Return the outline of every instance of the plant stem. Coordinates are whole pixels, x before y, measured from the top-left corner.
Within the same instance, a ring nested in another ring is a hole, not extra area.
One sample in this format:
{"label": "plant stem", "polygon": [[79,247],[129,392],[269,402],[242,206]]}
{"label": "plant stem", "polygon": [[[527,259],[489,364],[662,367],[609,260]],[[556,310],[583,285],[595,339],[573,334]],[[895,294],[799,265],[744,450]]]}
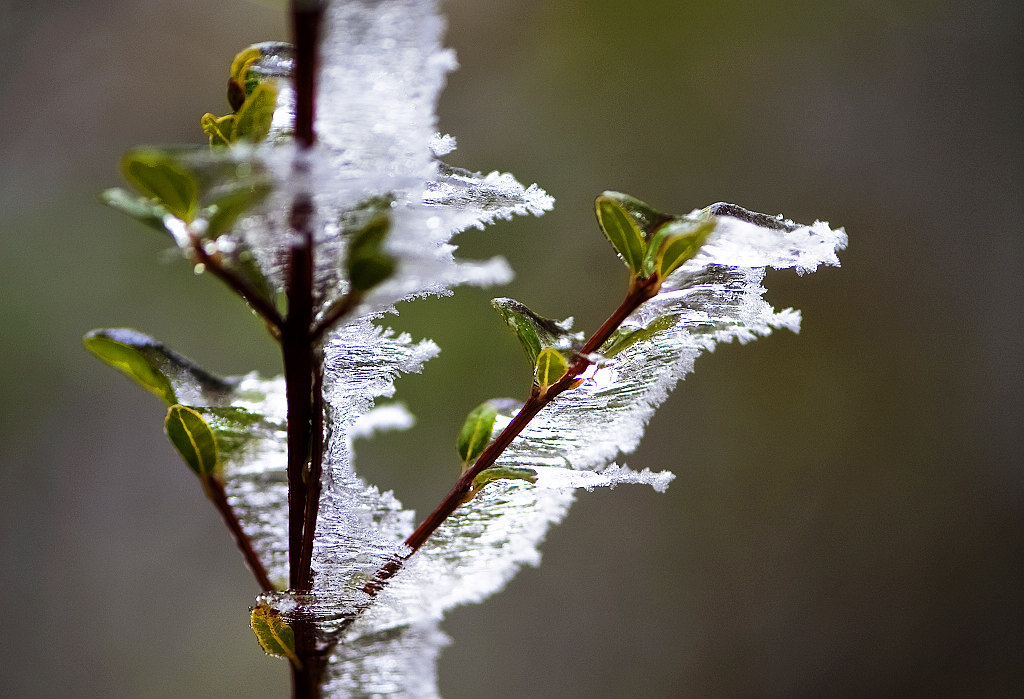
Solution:
{"label": "plant stem", "polygon": [[[562,393],[570,389],[575,381],[592,363],[589,355],[597,351],[639,306],[657,294],[662,280],[656,276],[646,280],[633,280],[625,299],[585,344],[570,364],[565,375],[545,391],[534,385],[530,397],[512,420],[479,457],[472,467],[463,474],[441,502],[404,542],[412,550],[405,558],[416,552],[437,529],[462,503],[479,474],[492,466],[505,450],[546,405]],[[373,580],[364,587],[364,592],[373,596],[383,588],[384,584],[400,570],[406,559],[394,559],[381,568]]]}
{"label": "plant stem", "polygon": [[290,222],[293,231],[299,239],[293,243],[289,261],[286,295],[288,310],[281,332],[281,344],[286,385],[288,458],[287,463],[289,519],[289,587],[294,590],[300,590],[300,563],[303,546],[306,515],[308,474],[312,446],[314,373],[316,362],[311,337],[311,326],[314,314],[313,299],[313,263],[312,202],[309,196],[299,195],[293,205]]}
{"label": "plant stem", "polygon": [[[315,527],[315,511],[310,517],[314,525],[306,529],[310,462],[312,454],[314,424],[322,425],[322,417],[315,417],[317,408],[322,411],[322,397],[312,395],[319,384],[314,378],[320,374],[312,337],[312,330],[315,313],[313,274],[314,268],[313,201],[308,191],[296,195],[290,215],[290,227],[296,238],[291,247],[286,286],[287,314],[282,325],[281,342],[285,373],[288,420],[289,545],[289,586],[297,590],[309,586],[309,572],[303,572],[302,559],[306,538],[311,541]],[[315,141],[314,120],[318,40],[324,5],[317,0],[292,0],[290,10],[295,50],[294,82],[296,98],[295,137],[302,150],[309,150]],[[297,176],[308,175],[305,164],[299,160],[295,167]]]}
{"label": "plant stem", "polygon": [[[315,212],[310,191],[297,194],[291,207],[290,226],[297,239],[291,248],[286,288],[288,312],[282,327],[281,342],[285,374],[288,417],[289,551],[289,585],[294,590],[308,590],[311,586],[311,560],[319,500],[323,436],[322,361],[317,351],[313,325],[316,312],[314,294],[314,249],[313,220]],[[310,151],[315,141],[314,129],[318,39],[324,10],[322,0],[291,0],[290,11],[295,52],[294,83],[296,98],[295,139],[303,151]],[[321,696],[321,681],[326,658],[316,639],[313,622],[300,621],[295,624],[296,654],[302,665],[292,665],[293,699],[315,699]],[[296,175],[308,177],[308,171],[301,154],[295,165]]]}
{"label": "plant stem", "polygon": [[273,304],[243,278],[224,266],[219,255],[211,255],[206,251],[200,238],[192,234],[192,250],[199,263],[203,264],[205,269],[209,271],[245,301],[255,313],[271,326],[272,332],[279,333],[283,322],[283,318]]}
{"label": "plant stem", "polygon": [[310,464],[306,486],[306,497],[303,524],[303,534],[299,562],[297,589],[303,590],[310,589],[312,585],[312,553],[322,484],[321,479],[324,448],[324,408],[322,391],[323,371],[322,361],[317,361],[314,371],[314,381],[312,389],[312,403],[311,446]]}
{"label": "plant stem", "polygon": [[275,591],[275,587],[269,578],[265,568],[253,548],[250,540],[242,528],[236,515],[228,502],[223,483],[213,477],[203,478],[203,486],[205,492],[223,518],[246,562],[261,588],[265,592]]}
{"label": "plant stem", "polygon": [[307,148],[313,145],[315,138],[314,130],[317,59],[320,27],[324,10],[323,3],[319,0],[291,0],[291,15],[295,54],[294,85],[296,96],[295,137],[301,147]]}

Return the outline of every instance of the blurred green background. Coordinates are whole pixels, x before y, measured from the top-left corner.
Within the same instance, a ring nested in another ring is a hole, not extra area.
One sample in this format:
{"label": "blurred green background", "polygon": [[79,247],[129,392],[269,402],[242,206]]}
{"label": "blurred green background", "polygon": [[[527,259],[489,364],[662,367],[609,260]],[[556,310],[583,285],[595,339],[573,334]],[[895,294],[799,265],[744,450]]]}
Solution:
{"label": "blurred green background", "polygon": [[[544,187],[558,199],[555,212],[462,235],[465,256],[507,255],[519,274],[511,286],[407,305],[393,325],[435,339],[444,350],[423,375],[402,379],[398,392],[420,419],[414,431],[359,447],[359,471],[423,513],[447,490],[456,468],[451,442],[465,412],[484,398],[521,394],[528,369],[486,300],[511,295],[550,317],[576,316],[578,328],[592,329],[619,300],[624,273],[594,224],[591,200],[603,189],[620,189],[676,213],[722,200],[808,222],[820,217],[847,228],[852,242],[842,264],[807,277],[769,273],[769,301],[803,309],[804,329],[706,355],[658,414],[630,465],[674,470],[678,477],[665,496],[640,487],[585,494],[544,545],[544,567],[524,571],[497,598],[453,612],[443,625],[454,640],[439,662],[445,697],[762,696],[1010,696],[1024,686],[1022,399],[1023,8],[1017,1],[659,2],[451,0],[448,39],[462,63],[442,97],[439,128],[460,140],[450,163],[478,170],[502,169]],[[165,240],[95,202],[97,192],[118,183],[117,158],[136,143],[202,142],[198,116],[223,110],[227,66],[237,49],[257,40],[288,38],[281,10],[271,4],[96,0],[69,4],[0,1],[0,39],[8,65],[0,74],[0,350],[4,373],[0,495],[0,693],[13,697],[281,697],[287,694],[286,668],[259,652],[244,618],[256,589],[217,516],[161,434],[162,405],[84,353],[79,338],[92,327],[135,326],[220,373],[278,372],[274,346],[233,296],[165,254]],[[474,378],[456,368],[478,361]]]}

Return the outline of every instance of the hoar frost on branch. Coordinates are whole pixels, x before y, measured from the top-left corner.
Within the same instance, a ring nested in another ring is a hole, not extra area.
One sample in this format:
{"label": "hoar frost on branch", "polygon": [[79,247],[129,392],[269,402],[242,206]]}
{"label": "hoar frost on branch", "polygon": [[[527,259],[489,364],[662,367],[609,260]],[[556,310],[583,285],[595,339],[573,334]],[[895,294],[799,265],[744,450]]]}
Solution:
{"label": "hoar frost on branch", "polygon": [[[399,375],[417,371],[440,350],[429,340],[416,341],[375,325],[397,303],[428,295],[446,295],[459,284],[486,285],[507,282],[512,274],[502,258],[479,262],[456,260],[450,240],[458,232],[522,214],[542,215],[554,201],[536,185],[524,187],[508,174],[483,175],[451,167],[437,159],[454,149],[454,138],[438,134],[435,103],[456,58],[440,45],[444,25],[433,0],[360,0],[329,3],[322,40],[315,147],[301,152],[288,141],[295,98],[287,79],[291,58],[287,44],[261,45],[249,67],[275,89],[247,96],[273,99],[259,143],[245,143],[244,106],[224,119],[203,118],[206,131],[231,143],[230,148],[159,155],[145,150],[126,160],[125,173],[148,197],[138,198],[119,190],[106,194],[107,201],[170,235],[191,261],[230,268],[255,295],[266,294],[271,316],[287,281],[291,204],[301,193],[312,197],[314,216],[313,286],[321,319],[354,288],[351,257],[354,237],[383,219],[382,258],[394,267],[359,294],[338,325],[324,329],[323,350],[326,449],[312,560],[313,586],[311,593],[267,592],[258,601],[286,619],[312,615],[330,651],[323,687],[326,696],[373,695],[436,696],[435,659],[445,640],[437,625],[447,609],[497,593],[522,565],[536,565],[545,531],[563,518],[579,489],[642,483],[664,492],[673,474],[630,469],[615,460],[635,449],[651,416],[699,355],[722,342],[746,342],[780,328],[799,330],[800,315],[791,309],[776,312],[763,300],[766,267],[812,272],[820,265],[836,265],[847,235],[820,222],[808,227],[722,203],[676,218],[657,214],[628,198],[604,197],[648,227],[641,242],[608,236],[637,279],[664,271],[652,296],[625,317],[614,337],[590,355],[574,386],[552,399],[498,457],[494,466],[530,470],[531,478],[491,482],[453,512],[375,598],[365,583],[390,561],[406,558],[415,517],[390,494],[364,482],[352,467],[352,440],[374,429],[409,426],[412,417],[396,404],[374,405],[393,395]],[[284,380],[248,376],[219,380],[133,331],[99,331],[88,336],[89,347],[173,404],[184,405],[208,423],[216,436],[218,467],[226,497],[276,589],[287,587],[289,554]],[[565,356],[570,366],[583,341],[566,322],[545,321],[510,299],[494,300],[507,323]],[[656,243],[651,235],[668,220],[699,240],[678,267],[665,266],[659,256],[643,274],[639,255]],[[522,404],[497,401],[489,438],[498,437]],[[173,197],[152,182],[154,171],[177,181]]]}

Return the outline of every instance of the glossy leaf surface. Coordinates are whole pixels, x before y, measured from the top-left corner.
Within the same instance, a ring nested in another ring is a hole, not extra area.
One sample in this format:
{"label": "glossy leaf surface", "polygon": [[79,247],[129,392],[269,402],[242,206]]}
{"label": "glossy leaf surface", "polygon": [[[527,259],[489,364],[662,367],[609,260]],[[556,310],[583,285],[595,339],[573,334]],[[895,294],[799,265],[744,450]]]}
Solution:
{"label": "glossy leaf surface", "polygon": [[164,426],[169,440],[191,469],[203,479],[218,475],[220,463],[216,439],[212,429],[198,412],[185,406],[173,404],[166,415]]}
{"label": "glossy leaf surface", "polygon": [[562,353],[552,347],[546,347],[540,353],[537,359],[535,379],[537,383],[543,390],[555,383],[565,375],[568,369],[568,364]]}
{"label": "glossy leaf surface", "polygon": [[607,238],[626,265],[634,275],[640,272],[645,250],[644,232],[642,227],[623,205],[620,196],[614,196],[618,193],[608,192],[596,198],[595,208],[599,225]]}
{"label": "glossy leaf surface", "polygon": [[286,658],[296,665],[301,665],[295,653],[295,644],[294,631],[281,617],[279,612],[264,604],[259,604],[251,610],[250,625],[262,649],[269,655]]}
{"label": "glossy leaf surface", "polygon": [[164,218],[169,212],[165,207],[149,198],[133,194],[122,188],[111,188],[101,193],[99,197],[100,202],[129,216],[162,233],[173,236],[164,223]]}
{"label": "glossy leaf surface", "polygon": [[123,176],[140,191],[155,199],[173,215],[186,222],[191,222],[195,217],[199,200],[199,185],[194,175],[183,167],[166,151],[154,149],[136,149],[128,152],[122,159],[121,168]]}
{"label": "glossy leaf surface", "polygon": [[467,465],[475,461],[491,441],[491,437],[498,413],[491,401],[487,401],[473,409],[467,417],[458,435],[456,445],[457,451],[462,462]]}
{"label": "glossy leaf surface", "polygon": [[556,321],[540,316],[516,300],[508,298],[496,298],[491,301],[492,305],[517,337],[532,366],[536,366],[537,359],[543,347],[547,346],[569,350],[582,343],[582,334],[570,332],[572,319]]}

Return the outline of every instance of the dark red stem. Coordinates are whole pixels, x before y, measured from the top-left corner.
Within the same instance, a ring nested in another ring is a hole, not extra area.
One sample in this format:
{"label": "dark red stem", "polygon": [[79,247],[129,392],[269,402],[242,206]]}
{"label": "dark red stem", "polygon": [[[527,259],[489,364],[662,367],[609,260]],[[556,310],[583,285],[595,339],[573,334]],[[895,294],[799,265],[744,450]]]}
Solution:
{"label": "dark red stem", "polygon": [[289,588],[300,589],[300,562],[303,545],[308,476],[312,445],[314,372],[316,363],[311,338],[311,328],[314,314],[313,287],[312,202],[308,196],[298,196],[292,207],[291,228],[297,239],[292,245],[286,287],[288,310],[282,326],[281,341],[286,386],[288,455],[287,464],[289,519]]}
{"label": "dark red stem", "polygon": [[[289,550],[289,585],[294,590],[306,590],[311,586],[310,561],[319,500],[320,465],[323,449],[323,404],[321,392],[321,364],[313,336],[316,311],[314,295],[314,207],[309,191],[297,195],[292,207],[290,226],[295,239],[292,244],[286,288],[288,311],[282,327],[281,341],[285,372],[288,416]],[[324,9],[321,0],[291,0],[290,9],[295,50],[294,85],[296,98],[295,139],[302,149],[310,150],[315,140],[314,130],[318,41]],[[321,682],[325,659],[320,651],[312,622],[299,621],[295,623],[296,653],[303,665],[292,665],[293,697],[297,699],[314,699],[321,696]],[[296,177],[308,177],[309,173],[301,159],[296,164]]]}
{"label": "dark red stem", "polygon": [[251,541],[242,528],[238,519],[228,502],[226,494],[222,483],[211,477],[204,480],[204,489],[208,497],[221,515],[231,533],[247,564],[263,591],[269,592],[275,589],[269,578],[264,566],[252,547]]}
{"label": "dark red stem", "polygon": [[245,300],[252,310],[271,326],[273,333],[279,332],[283,319],[273,304],[244,279],[229,269],[223,266],[220,256],[208,254],[204,248],[202,240],[197,236],[192,236],[192,250],[198,262],[203,264],[204,268],[219,279],[235,293]]}

